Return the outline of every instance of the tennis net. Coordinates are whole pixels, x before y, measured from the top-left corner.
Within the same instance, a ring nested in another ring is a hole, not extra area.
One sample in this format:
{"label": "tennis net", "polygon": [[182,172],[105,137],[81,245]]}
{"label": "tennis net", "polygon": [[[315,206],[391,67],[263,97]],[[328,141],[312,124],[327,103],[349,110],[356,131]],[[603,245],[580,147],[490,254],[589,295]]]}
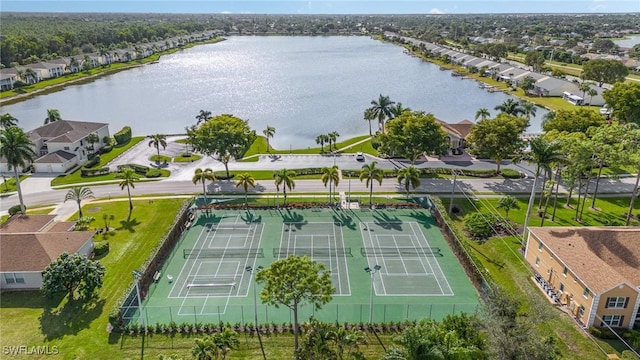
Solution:
{"label": "tennis net", "polygon": [[285,256],[292,255],[318,257],[322,257],[343,256],[352,257],[352,250],[350,247],[344,248],[324,248],[302,247],[296,247],[292,248],[273,248],[273,256],[277,258],[287,257]]}
{"label": "tennis net", "polygon": [[382,255],[386,257],[397,257],[420,256],[442,256],[440,248],[436,247],[423,247],[419,248],[413,247],[362,247],[361,250],[362,257]]}
{"label": "tennis net", "polygon": [[262,248],[222,248],[218,249],[184,249],[183,252],[184,259],[207,258],[238,258],[253,257],[264,258],[264,252]]}

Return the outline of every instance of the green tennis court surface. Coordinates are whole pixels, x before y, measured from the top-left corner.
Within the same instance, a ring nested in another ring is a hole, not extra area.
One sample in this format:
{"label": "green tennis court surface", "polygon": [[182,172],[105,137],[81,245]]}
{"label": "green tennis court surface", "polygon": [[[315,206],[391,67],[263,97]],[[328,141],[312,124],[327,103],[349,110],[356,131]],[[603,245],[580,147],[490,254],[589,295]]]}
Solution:
{"label": "green tennis court surface", "polygon": [[[292,255],[305,255],[325,264],[332,273],[332,281],[336,291],[331,302],[316,312],[308,305],[300,308],[301,322],[312,315],[323,321],[354,322],[367,322],[369,318],[371,289],[373,279],[373,322],[400,321],[427,317],[440,319],[449,314],[476,311],[479,303],[477,294],[428,212],[424,210],[333,210],[329,209],[279,210],[270,210],[198,212],[192,226],[185,232],[161,270],[161,274],[145,296],[143,313],[147,324],[175,322],[179,323],[254,322],[253,275],[244,269],[248,267],[268,266],[274,261]],[[264,323],[290,323],[292,314],[288,308],[263,305],[258,298],[259,322]],[[138,307],[132,306],[124,312],[131,321],[140,321]],[[372,276],[363,270],[378,264],[381,269]]]}

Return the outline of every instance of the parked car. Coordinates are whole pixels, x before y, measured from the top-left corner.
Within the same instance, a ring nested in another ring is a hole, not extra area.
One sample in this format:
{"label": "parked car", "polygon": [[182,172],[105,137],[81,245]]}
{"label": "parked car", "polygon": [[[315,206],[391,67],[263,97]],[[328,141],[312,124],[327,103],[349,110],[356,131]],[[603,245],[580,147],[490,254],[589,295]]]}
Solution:
{"label": "parked car", "polygon": [[365,159],[364,154],[361,152],[357,152],[355,157],[357,161],[364,161]]}

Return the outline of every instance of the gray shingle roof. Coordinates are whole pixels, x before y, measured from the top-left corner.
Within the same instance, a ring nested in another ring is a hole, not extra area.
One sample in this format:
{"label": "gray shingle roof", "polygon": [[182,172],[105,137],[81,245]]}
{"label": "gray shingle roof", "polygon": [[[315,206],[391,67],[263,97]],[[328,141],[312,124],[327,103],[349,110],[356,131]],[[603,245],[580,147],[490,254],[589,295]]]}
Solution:
{"label": "gray shingle roof", "polygon": [[[41,138],[46,139],[51,142],[74,142],[85,137],[89,134],[109,125],[105,123],[100,123],[64,120],[59,120],[29,131],[27,134],[33,142]],[[58,141],[57,137],[61,137]]]}
{"label": "gray shingle roof", "polygon": [[65,163],[70,160],[77,156],[76,155],[62,150],[58,150],[58,151],[45,155],[35,160],[34,163]]}

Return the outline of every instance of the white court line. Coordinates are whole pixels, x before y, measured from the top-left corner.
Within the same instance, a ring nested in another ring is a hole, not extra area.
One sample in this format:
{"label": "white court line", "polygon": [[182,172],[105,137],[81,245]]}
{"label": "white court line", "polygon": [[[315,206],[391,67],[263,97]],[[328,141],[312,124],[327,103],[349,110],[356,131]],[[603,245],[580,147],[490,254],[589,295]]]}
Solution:
{"label": "white court line", "polygon": [[[405,272],[405,274],[407,274],[409,273],[407,269],[406,265],[404,261],[404,257],[400,253],[399,248],[400,250],[399,245],[394,234],[391,234],[392,238],[395,245],[398,250],[398,254],[400,255],[400,260]],[[376,237],[378,240],[377,234]],[[379,239],[378,242],[379,244]]]}
{"label": "white court line", "polygon": [[[435,265],[437,268],[439,272],[443,277],[446,283],[446,287],[448,288],[451,295],[453,295],[453,291],[441,268],[437,259],[434,259],[435,263]],[[445,296],[445,292],[442,286],[444,284],[440,284],[440,282],[435,274],[434,268],[432,267],[431,262],[428,257],[425,257],[425,258],[429,264],[430,267],[434,273],[434,277],[440,288],[443,296],[444,294]],[[422,237],[427,246],[431,246],[426,238],[420,229],[418,229],[422,235]],[[417,236],[415,237],[418,238],[418,237],[415,230],[413,226],[414,222],[410,222],[412,223],[409,223],[413,233]]]}
{"label": "white court line", "polygon": [[[183,274],[183,272],[185,269],[190,260],[193,261],[191,268],[192,269],[195,264],[197,258],[195,259],[186,259],[186,260],[181,269],[176,280],[169,293],[169,294],[173,293],[174,289],[179,283],[178,279],[180,279]],[[211,228],[213,224],[214,223],[208,223],[203,226],[203,227],[195,243],[194,244],[194,248],[195,250],[197,244],[199,243],[203,233],[204,233],[207,228]],[[182,286],[186,286],[186,282]],[[200,251],[203,250],[201,246]],[[191,271],[191,269],[189,273],[190,275]],[[182,292],[180,290],[179,294]],[[206,239],[206,234],[205,237]]]}
{"label": "white court line", "polygon": [[[409,235],[411,243],[414,248],[419,249],[423,247],[421,246],[424,246],[420,241],[412,226],[410,225],[409,225],[414,235]],[[423,249],[422,254],[418,254],[418,258],[421,265],[424,270],[425,274],[429,272],[426,267],[424,263],[426,259],[426,254]],[[427,261],[432,274],[434,271],[427,259]]]}
{"label": "white court line", "polygon": [[[349,276],[348,269],[347,272],[346,278],[347,282],[347,289],[348,291],[343,294],[341,288],[341,292],[340,296],[351,296],[351,292]],[[336,233],[336,227],[337,227],[334,222],[333,230],[334,234],[334,241],[337,249],[338,248],[340,247],[338,243],[338,237]],[[345,247],[344,240],[341,229],[339,226],[338,228],[340,235],[339,239],[340,239],[341,246],[344,250]],[[347,268],[347,259],[346,254],[347,253],[343,252],[344,264],[345,268]],[[336,261],[338,260],[337,253],[336,255]],[[340,262],[338,262],[338,269],[340,265]],[[340,277],[338,278],[342,277],[340,272],[339,271]]]}
{"label": "white court line", "polygon": [[[384,267],[380,270],[385,270],[379,272],[379,277],[384,296],[387,294],[385,285],[384,280],[383,274],[386,274],[387,269],[385,259],[384,261],[384,256],[380,255],[380,260]],[[373,241],[373,237],[369,229],[370,223],[364,222],[365,226],[364,230],[361,226],[361,232],[363,232],[366,228],[367,236],[363,235],[363,239],[368,238],[372,249],[376,247]],[[378,255],[374,252],[374,256],[376,263],[379,263]],[[376,296],[379,296],[378,292],[375,286],[375,281],[373,281],[374,285],[373,285]],[[367,258],[370,258],[369,254],[367,254]],[[366,264],[369,265],[371,264]]]}

